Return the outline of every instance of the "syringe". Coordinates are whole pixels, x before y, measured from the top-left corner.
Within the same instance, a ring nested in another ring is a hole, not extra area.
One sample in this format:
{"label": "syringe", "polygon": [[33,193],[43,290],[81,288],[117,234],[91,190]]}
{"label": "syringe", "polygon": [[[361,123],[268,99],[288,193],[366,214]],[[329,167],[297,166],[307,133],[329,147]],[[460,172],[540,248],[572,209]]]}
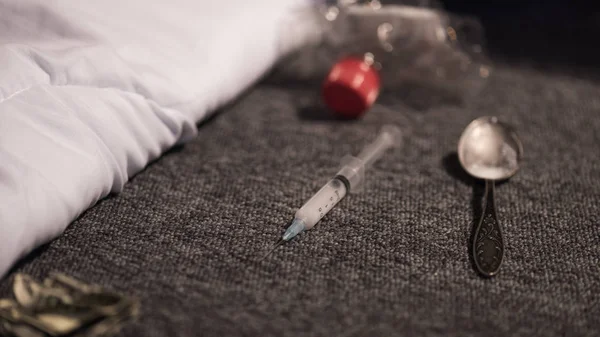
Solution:
{"label": "syringe", "polygon": [[303,231],[311,229],[341,200],[345,197],[348,192],[356,192],[360,190],[364,182],[365,170],[384,154],[387,149],[393,146],[401,144],[401,132],[399,128],[393,125],[385,125],[381,130],[377,138],[363,149],[357,157],[349,155],[342,158],[342,167],[334,177],[325,185],[296,212],[293,222],[287,229],[280,240],[275,244],[263,258],[267,256],[277,247],[283,243],[288,241]]}

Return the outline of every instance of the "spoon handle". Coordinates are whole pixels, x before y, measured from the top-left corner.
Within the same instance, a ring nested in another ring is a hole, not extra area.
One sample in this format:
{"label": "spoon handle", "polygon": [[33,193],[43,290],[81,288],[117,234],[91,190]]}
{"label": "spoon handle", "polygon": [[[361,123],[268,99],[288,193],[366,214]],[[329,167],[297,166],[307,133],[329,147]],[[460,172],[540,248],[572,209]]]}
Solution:
{"label": "spoon handle", "polygon": [[482,215],[477,227],[473,241],[473,256],[475,264],[478,270],[483,276],[490,277],[495,275],[498,271],[502,263],[504,252],[504,244],[501,232],[501,229],[496,217],[494,197],[495,184],[493,180],[486,180],[486,186],[483,200]]}

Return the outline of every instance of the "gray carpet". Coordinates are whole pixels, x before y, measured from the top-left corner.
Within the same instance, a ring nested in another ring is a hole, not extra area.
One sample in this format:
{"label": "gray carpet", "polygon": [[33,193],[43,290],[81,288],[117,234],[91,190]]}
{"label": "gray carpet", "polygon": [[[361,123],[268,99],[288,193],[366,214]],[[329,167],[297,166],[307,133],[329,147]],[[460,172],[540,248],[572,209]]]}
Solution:
{"label": "gray carpet", "polygon": [[[142,309],[139,320],[126,326],[119,336],[535,336],[600,336],[600,84],[562,74],[543,73],[523,67],[500,66],[487,87],[468,107],[438,106],[426,111],[415,110],[388,94],[359,122],[330,121],[319,108],[310,108],[311,90],[260,85],[199,129],[199,136],[192,142],[165,155],[133,179],[120,195],[105,199],[74,222],[62,236],[25,259],[0,284],[1,297],[8,296],[14,272],[27,272],[40,279],[55,270],[141,297]],[[506,257],[499,276],[489,280],[476,275],[468,255],[468,244],[482,188],[460,169],[454,151],[462,130],[472,119],[485,114],[498,116],[516,126],[524,144],[525,158],[521,170],[513,179],[497,187],[498,215],[505,233]],[[283,232],[297,208],[337,171],[341,156],[359,151],[385,123],[397,123],[405,132],[405,147],[391,151],[371,169],[364,192],[347,197],[316,226],[261,262],[256,261]]]}

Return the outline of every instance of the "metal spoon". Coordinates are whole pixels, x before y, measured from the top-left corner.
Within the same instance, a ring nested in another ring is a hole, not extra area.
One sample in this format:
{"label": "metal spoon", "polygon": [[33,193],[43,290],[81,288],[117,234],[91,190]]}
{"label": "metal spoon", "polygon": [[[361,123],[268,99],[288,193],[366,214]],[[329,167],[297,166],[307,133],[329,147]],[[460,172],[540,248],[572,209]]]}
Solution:
{"label": "metal spoon", "polygon": [[523,152],[521,143],[515,132],[509,126],[499,121],[496,117],[484,116],[476,119],[468,125],[461,135],[458,146],[458,157],[463,168],[472,176],[485,180],[486,184],[481,217],[476,229],[473,244],[472,251],[475,264],[478,270],[482,275],[490,277],[497,273],[502,263],[504,252],[504,242],[500,226],[496,217],[494,198],[495,181],[507,179],[518,171]]}

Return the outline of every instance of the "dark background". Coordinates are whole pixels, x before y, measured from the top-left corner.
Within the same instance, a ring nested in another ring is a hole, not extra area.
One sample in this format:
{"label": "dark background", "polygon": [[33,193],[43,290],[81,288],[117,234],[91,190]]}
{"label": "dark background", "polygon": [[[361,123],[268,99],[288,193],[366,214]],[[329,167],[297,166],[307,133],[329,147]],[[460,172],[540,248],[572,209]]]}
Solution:
{"label": "dark background", "polygon": [[513,62],[527,62],[550,68],[555,67],[565,70],[574,71],[597,67],[600,54],[599,49],[600,33],[600,6],[597,1],[568,1],[564,0],[532,1],[504,1],[498,0],[484,1],[471,1],[447,0],[442,2],[444,8],[451,12],[478,17],[486,30],[487,49],[492,58],[507,60]]}

